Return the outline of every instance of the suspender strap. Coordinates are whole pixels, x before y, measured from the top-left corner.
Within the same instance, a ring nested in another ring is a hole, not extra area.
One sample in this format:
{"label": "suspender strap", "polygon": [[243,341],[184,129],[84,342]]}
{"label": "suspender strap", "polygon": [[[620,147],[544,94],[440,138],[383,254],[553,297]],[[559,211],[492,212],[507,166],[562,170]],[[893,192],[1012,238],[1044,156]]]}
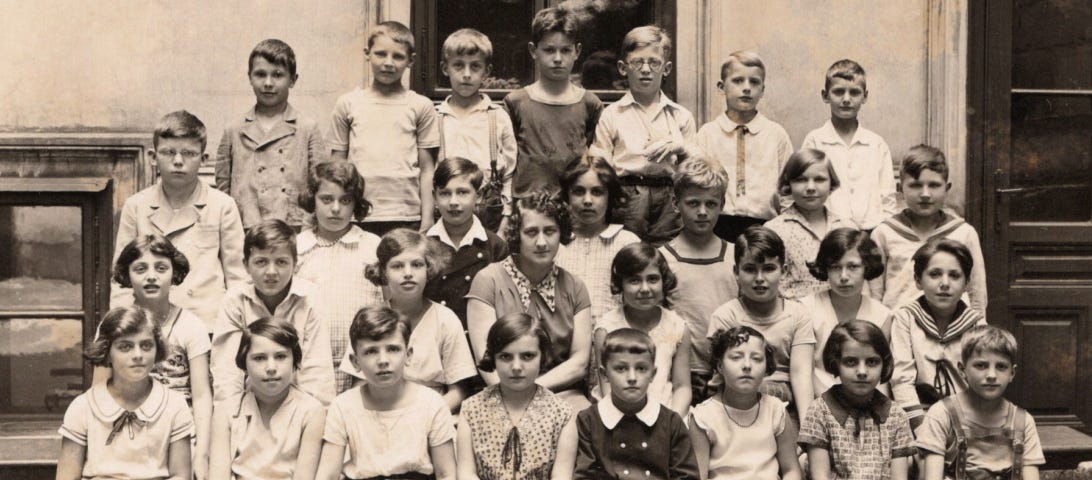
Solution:
{"label": "suspender strap", "polygon": [[497,144],[499,143],[497,140],[496,111],[492,108],[487,109],[489,127],[490,155],[490,167],[492,179],[499,180],[497,165]]}
{"label": "suspender strap", "polygon": [[1012,405],[1012,410],[1015,417],[1012,422],[1012,445],[1013,455],[1011,480],[1022,480],[1023,455],[1025,450],[1025,432],[1027,412],[1022,408]]}
{"label": "suspender strap", "polygon": [[446,148],[444,130],[444,113],[438,113],[439,138],[440,142],[440,149],[438,157],[436,161],[438,163],[443,160],[446,156]]}
{"label": "suspender strap", "polygon": [[952,396],[948,396],[941,400],[948,413],[955,437],[956,448],[957,454],[951,465],[952,473],[953,480],[964,480],[966,476],[967,450],[967,441],[963,426],[960,409],[957,399]]}

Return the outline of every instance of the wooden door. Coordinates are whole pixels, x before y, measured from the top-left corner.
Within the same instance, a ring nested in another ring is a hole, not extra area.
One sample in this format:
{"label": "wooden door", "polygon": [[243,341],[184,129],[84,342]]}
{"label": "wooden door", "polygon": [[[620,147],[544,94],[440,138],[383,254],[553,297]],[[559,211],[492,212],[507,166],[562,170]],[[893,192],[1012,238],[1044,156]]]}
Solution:
{"label": "wooden door", "polygon": [[1092,2],[1052,0],[971,0],[968,86],[970,199],[969,208],[983,236],[987,264],[989,296],[988,322],[1010,329],[1020,342],[1017,376],[1008,397],[1033,412],[1040,423],[1092,426],[1092,249]]}

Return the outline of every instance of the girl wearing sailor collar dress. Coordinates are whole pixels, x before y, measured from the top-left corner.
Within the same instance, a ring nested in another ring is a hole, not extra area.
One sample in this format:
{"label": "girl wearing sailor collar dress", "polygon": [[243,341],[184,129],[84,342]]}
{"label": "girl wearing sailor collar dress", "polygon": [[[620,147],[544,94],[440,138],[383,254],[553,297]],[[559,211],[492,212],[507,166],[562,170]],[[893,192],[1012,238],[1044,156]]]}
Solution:
{"label": "girl wearing sailor collar dress", "polygon": [[111,380],[96,385],[76,398],[68,408],[59,432],[62,437],[62,447],[57,468],[57,479],[104,478],[159,479],[165,478],[183,480],[191,479],[190,438],[193,434],[193,418],[183,395],[151,379],[150,374],[153,365],[167,354],[158,326],[143,309],[137,307],[115,308],[106,314],[99,329],[99,338],[85,351],[85,356],[93,365],[111,367],[113,374]]}

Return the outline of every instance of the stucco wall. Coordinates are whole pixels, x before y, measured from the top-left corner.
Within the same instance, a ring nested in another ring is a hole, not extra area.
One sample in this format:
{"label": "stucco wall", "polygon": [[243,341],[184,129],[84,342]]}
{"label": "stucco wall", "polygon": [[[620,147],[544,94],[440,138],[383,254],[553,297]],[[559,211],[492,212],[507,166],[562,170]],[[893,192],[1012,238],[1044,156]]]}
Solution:
{"label": "stucco wall", "polygon": [[711,94],[706,95],[706,111],[711,118],[724,110],[724,97],[714,90],[720,66],[730,52],[741,49],[754,50],[762,56],[767,67],[767,88],[759,110],[784,126],[792,138],[795,147],[799,147],[807,133],[830,118],[829,108],[820,97],[826,69],[836,60],[850,58],[862,64],[867,74],[869,98],[860,115],[863,125],[884,137],[891,148],[896,161],[911,146],[925,141],[926,121],[926,66],[927,0],[908,0],[900,2],[777,0],[758,2],[730,0],[709,3],[712,15],[706,85]]}
{"label": "stucco wall", "polygon": [[78,2],[67,0],[46,0],[30,2],[6,2],[0,21],[0,93],[5,103],[0,112],[0,131],[49,130],[110,130],[151,131],[157,118],[169,111],[184,108],[198,115],[209,127],[210,151],[215,149],[224,124],[240,117],[255,101],[246,76],[248,54],[255,44],[265,38],[279,38],[290,44],[297,54],[300,78],[289,100],[304,113],[325,121],[338,95],[361,83],[363,76],[362,50],[368,18],[374,18],[373,2],[354,0],[315,0],[306,2],[282,0],[233,0],[229,2],[117,1]]}
{"label": "stucco wall", "polygon": [[[36,2],[9,2],[0,21],[0,89],[5,105],[0,111],[0,131],[61,130],[108,130],[149,131],[161,114],[178,108],[190,109],[209,125],[210,150],[214,150],[225,123],[236,119],[254,103],[245,74],[248,51],[260,40],[271,36],[287,41],[298,53],[300,78],[291,95],[293,105],[324,124],[337,96],[364,81],[362,51],[369,22],[378,17],[409,21],[409,0],[358,0],[190,2],[150,1],[146,2],[45,0]],[[723,110],[723,97],[714,89],[720,64],[730,51],[752,48],[763,56],[768,66],[768,86],[760,110],[786,127],[796,147],[808,132],[829,118],[829,110],[819,97],[825,70],[834,60],[847,57],[860,61],[868,72],[870,98],[861,115],[864,124],[886,138],[897,160],[912,145],[924,141],[926,129],[926,49],[928,0],[907,0],[903,2],[775,0],[760,2],[679,0],[679,99],[705,122]],[[702,21],[708,25],[701,47],[692,40]],[[957,167],[953,183],[962,184],[962,169]]]}

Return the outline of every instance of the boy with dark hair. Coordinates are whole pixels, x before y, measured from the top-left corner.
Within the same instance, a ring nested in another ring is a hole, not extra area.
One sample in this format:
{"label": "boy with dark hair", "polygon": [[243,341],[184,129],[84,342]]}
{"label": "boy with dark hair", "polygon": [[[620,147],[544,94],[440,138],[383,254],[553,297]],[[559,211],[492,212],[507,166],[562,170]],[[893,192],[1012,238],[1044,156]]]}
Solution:
{"label": "boy with dark hair", "polygon": [[564,7],[542,9],[536,14],[532,23],[532,36],[528,48],[535,63],[536,80],[533,84],[510,93],[504,98],[504,105],[511,118],[518,145],[517,165],[512,185],[513,195],[518,198],[542,189],[554,193],[559,190],[559,178],[569,162],[583,154],[594,138],[594,132],[604,105],[595,94],[571,83],[570,78],[575,61],[580,56],[579,19],[575,13]]}
{"label": "boy with dark hair", "polygon": [[607,334],[599,364],[600,375],[608,379],[611,386],[611,395],[579,413],[577,418],[578,448],[574,480],[627,478],[631,475],[642,478],[668,480],[698,478],[698,466],[685,422],[679,415],[665,406],[650,400],[647,394],[648,386],[657,371],[654,362],[656,349],[652,339],[644,332],[630,328],[623,328]]}
{"label": "boy with dark hair", "polygon": [[238,121],[226,128],[218,149],[215,169],[216,187],[234,198],[239,208],[244,228],[249,229],[264,219],[273,218],[283,220],[299,232],[306,215],[297,204],[297,197],[306,187],[308,172],[312,166],[325,160],[328,154],[317,123],[294,109],[288,102],[289,92],[298,79],[296,59],[291,47],[278,39],[268,39],[256,44],[248,60],[248,75],[257,103]]}
{"label": "boy with dark hair", "polygon": [[823,101],[829,105],[831,113],[830,120],[820,127],[808,133],[801,146],[801,150],[811,148],[825,152],[842,184],[841,188],[832,191],[828,203],[829,208],[842,217],[853,221],[865,230],[872,230],[886,217],[896,213],[896,193],[890,149],[882,137],[860,125],[858,115],[869,96],[864,69],[854,60],[842,59],[831,65],[825,74],[825,84],[821,94]]}
{"label": "boy with dark hair", "polygon": [[214,402],[219,403],[241,393],[245,387],[245,373],[237,368],[234,362],[243,328],[259,319],[269,317],[292,324],[299,333],[304,356],[296,379],[299,387],[327,406],[334,397],[335,387],[329,331],[319,321],[306,295],[315,287],[302,280],[293,281],[297,252],[294,229],[282,221],[271,218],[256,225],[246,234],[243,250],[246,269],[253,283],[232,291],[224,298],[213,332],[211,367],[214,383]]}
{"label": "boy with dark hair", "polygon": [[[139,236],[157,234],[166,237],[189,260],[191,269],[183,282],[174,287],[176,292],[171,299],[174,304],[197,315],[211,331],[221,301],[227,291],[246,284],[246,273],[243,267],[243,230],[238,209],[231,197],[206,185],[198,179],[198,170],[206,157],[206,127],[197,117],[184,110],[166,114],[156,126],[153,138],[153,149],[148,152],[154,163],[161,181],[127,198],[121,210],[114,251],[116,259],[130,242]],[[111,307],[126,306],[133,302],[132,291],[113,281],[111,285]]]}

